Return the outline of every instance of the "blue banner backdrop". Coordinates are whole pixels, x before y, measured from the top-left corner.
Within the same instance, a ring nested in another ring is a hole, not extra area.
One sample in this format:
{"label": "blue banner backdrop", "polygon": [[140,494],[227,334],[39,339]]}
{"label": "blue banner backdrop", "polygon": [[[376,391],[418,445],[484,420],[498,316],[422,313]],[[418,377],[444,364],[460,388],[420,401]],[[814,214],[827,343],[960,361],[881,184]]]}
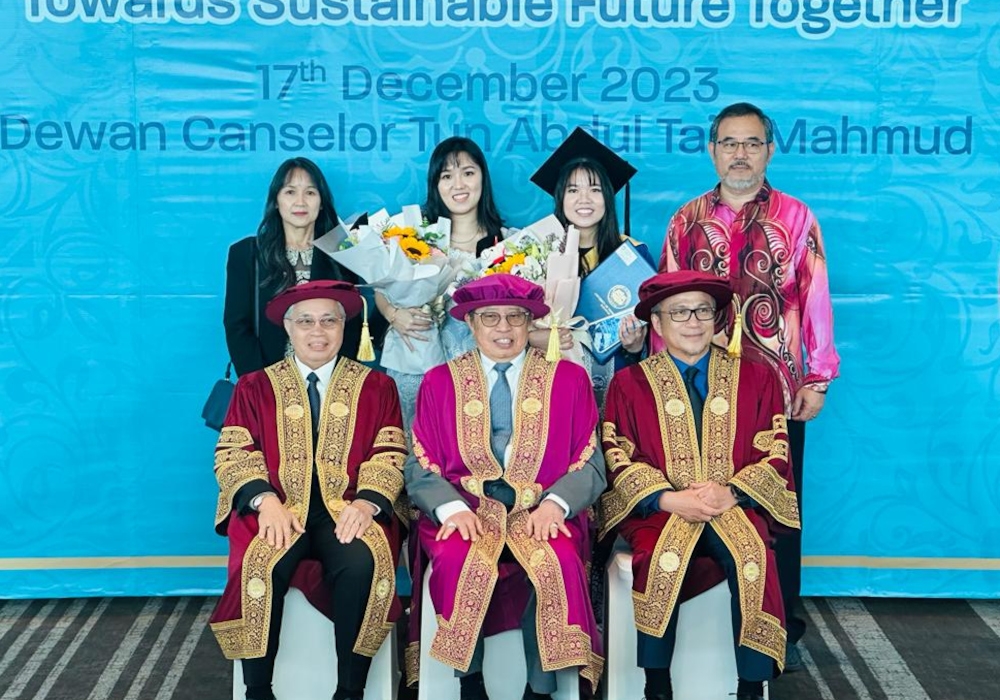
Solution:
{"label": "blue banner backdrop", "polygon": [[725,104],[749,99],[773,114],[779,129],[771,182],[809,203],[822,222],[829,258],[842,372],[808,438],[804,589],[809,594],[948,596],[996,596],[1000,590],[1000,377],[998,123],[1000,111],[1000,10],[985,0],[25,0],[0,9],[0,55],[4,56],[0,108],[0,521],[0,597],[216,592],[222,588],[224,541],[214,535],[213,433],[200,425],[199,407],[227,361],[221,322],[225,254],[230,243],[255,230],[273,168],[294,153],[312,157],[326,170],[341,214],[422,202],[428,154],[439,139],[456,132],[475,138],[487,151],[501,209],[510,225],[524,225],[551,211],[553,203],[527,179],[573,125],[586,126],[635,164],[632,223],[635,234],[659,252],[670,213],[716,181],[704,144],[710,118]]}

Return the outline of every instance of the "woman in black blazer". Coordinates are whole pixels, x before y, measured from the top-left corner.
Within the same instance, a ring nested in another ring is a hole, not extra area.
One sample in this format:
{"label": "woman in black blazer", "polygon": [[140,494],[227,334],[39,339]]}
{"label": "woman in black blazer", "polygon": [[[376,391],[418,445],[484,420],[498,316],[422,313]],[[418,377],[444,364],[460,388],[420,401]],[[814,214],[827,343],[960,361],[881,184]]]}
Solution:
{"label": "woman in black blazer", "polygon": [[[279,166],[271,181],[262,220],[255,236],[249,236],[233,244],[229,249],[223,322],[230,356],[238,376],[261,369],[280,360],[286,355],[287,337],[284,329],[268,322],[264,315],[265,306],[277,293],[292,285],[315,279],[345,280],[354,283],[360,282],[356,276],[313,247],[313,239],[334,228],[338,221],[333,200],[326,180],[318,166],[309,159],[298,157],[287,160]],[[360,341],[361,317],[356,317],[346,324],[341,355],[355,359]]]}

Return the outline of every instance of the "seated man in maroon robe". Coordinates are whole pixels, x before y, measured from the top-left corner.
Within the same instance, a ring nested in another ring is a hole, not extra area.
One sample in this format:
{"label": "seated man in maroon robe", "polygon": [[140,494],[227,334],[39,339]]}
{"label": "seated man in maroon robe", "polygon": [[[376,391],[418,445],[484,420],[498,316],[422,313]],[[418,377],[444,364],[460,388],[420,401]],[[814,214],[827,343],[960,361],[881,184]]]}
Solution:
{"label": "seated man in maroon robe", "polygon": [[411,502],[422,511],[418,526],[420,556],[430,557],[430,594],[440,622],[429,654],[458,670],[462,700],[487,699],[482,672],[484,622],[487,630],[522,628],[528,672],[523,698],[549,698],[556,688],[555,670],[579,666],[579,674],[596,687],[603,665],[599,636],[590,606],[585,561],[589,551],[587,510],[607,485],[603,460],[596,443],[597,412],[592,387],[584,368],[568,361],[548,362],[542,352],[527,348],[529,322],[548,313],[541,287],[513,275],[497,274],[471,283],[455,291],[452,316],[469,323],[477,348],[429,371],[418,394],[413,432],[413,456],[406,463],[406,483]]}
{"label": "seated man in maroon robe", "polygon": [[395,588],[395,569],[402,537],[398,500],[403,484],[402,469],[406,453],[397,394],[391,379],[339,354],[346,321],[362,312],[362,297],[350,283],[323,280],[292,287],[274,298],[265,309],[269,320],[286,328],[294,354],[264,369],[240,377],[216,450],[215,470],[220,489],[215,529],[230,540],[227,586],[210,623],[226,658],[242,660],[247,700],[274,700],[271,685],[285,595],[292,584],[334,621],[338,679],[335,700],[362,699],[370,663],[401,611]]}
{"label": "seated man in maroon robe", "polygon": [[616,528],[633,549],[633,599],[638,638],[638,664],[645,669],[647,700],[671,700],[670,664],[676,638],[677,604],[684,578],[718,575],[700,565],[720,566],[729,582],[738,674],[737,700],[762,700],[764,683],[783,668],[786,635],[780,590],[771,542],[777,529],[799,527],[799,515],[787,455],[786,421],[780,384],[769,367],[735,357],[711,344],[717,317],[733,297],[726,279],[687,270],[657,275],[641,285],[636,313],[663,339],[666,349],[618,373],[610,384],[602,440],[612,489],[601,499],[606,529]]}

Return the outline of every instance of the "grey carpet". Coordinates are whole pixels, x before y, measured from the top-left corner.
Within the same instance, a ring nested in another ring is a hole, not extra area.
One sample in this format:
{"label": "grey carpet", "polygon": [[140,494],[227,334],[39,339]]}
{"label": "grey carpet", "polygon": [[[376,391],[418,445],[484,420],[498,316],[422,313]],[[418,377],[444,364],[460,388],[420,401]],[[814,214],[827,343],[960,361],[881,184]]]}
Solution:
{"label": "grey carpet", "polygon": [[[224,660],[206,624],[215,599],[194,597],[190,598],[134,598],[15,601],[0,601],[0,700],[226,700],[231,697],[231,664]],[[806,670],[784,676],[771,684],[771,700],[1000,700],[1000,601],[818,598],[805,600],[810,628],[801,644],[807,664]]]}

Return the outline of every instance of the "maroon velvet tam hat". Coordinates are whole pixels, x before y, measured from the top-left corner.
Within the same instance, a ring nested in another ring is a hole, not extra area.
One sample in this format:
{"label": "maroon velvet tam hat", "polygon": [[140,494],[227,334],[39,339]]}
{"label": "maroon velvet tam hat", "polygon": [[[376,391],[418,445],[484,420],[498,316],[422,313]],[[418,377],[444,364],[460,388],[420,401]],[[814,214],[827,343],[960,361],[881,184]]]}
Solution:
{"label": "maroon velvet tam hat", "polygon": [[640,319],[648,322],[653,308],[666,298],[688,291],[700,291],[708,294],[715,300],[718,310],[729,304],[733,294],[728,280],[706,273],[686,270],[659,274],[643,282],[638,291],[640,300],[635,309],[635,315]]}
{"label": "maroon velvet tam hat", "polygon": [[461,287],[454,292],[453,299],[456,304],[449,312],[455,319],[464,320],[467,314],[479,308],[489,306],[517,306],[526,309],[535,318],[542,318],[550,312],[544,300],[544,290],[539,285],[511,274],[499,273],[480,278]]}
{"label": "maroon velvet tam hat", "polygon": [[288,288],[277,295],[267,304],[266,315],[269,320],[278,326],[282,326],[285,314],[290,307],[298,302],[310,299],[322,298],[331,299],[338,302],[343,306],[347,321],[361,313],[363,306],[362,296],[353,284],[344,281],[326,280],[316,280]]}

